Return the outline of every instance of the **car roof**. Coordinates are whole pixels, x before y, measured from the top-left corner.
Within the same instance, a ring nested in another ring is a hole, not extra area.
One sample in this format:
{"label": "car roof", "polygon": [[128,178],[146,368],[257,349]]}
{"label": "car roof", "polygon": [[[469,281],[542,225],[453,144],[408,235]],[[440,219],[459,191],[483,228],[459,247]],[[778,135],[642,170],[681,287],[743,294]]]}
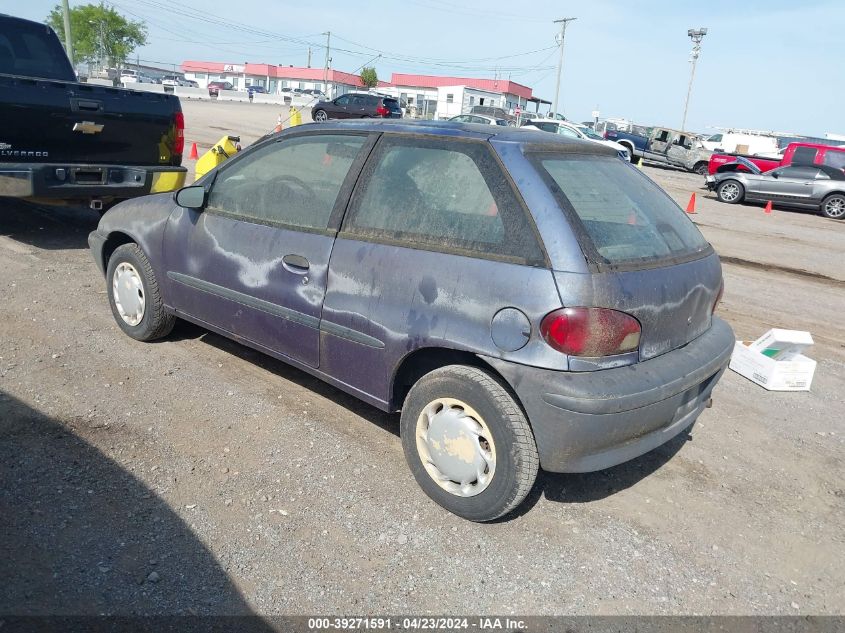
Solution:
{"label": "car roof", "polygon": [[548,134],[539,134],[534,130],[511,127],[448,121],[429,121],[425,120],[411,121],[399,119],[361,119],[359,120],[330,120],[325,122],[305,124],[286,129],[279,135],[286,135],[306,130],[339,131],[359,131],[456,137],[479,140],[516,143],[536,151],[553,151],[616,156],[616,150],[595,142]]}

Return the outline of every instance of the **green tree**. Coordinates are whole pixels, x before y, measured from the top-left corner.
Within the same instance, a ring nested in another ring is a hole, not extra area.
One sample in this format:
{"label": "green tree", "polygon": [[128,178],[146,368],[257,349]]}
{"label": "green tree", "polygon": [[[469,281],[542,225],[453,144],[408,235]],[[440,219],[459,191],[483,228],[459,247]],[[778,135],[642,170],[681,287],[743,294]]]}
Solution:
{"label": "green tree", "polygon": [[377,87],[379,81],[377,75],[375,68],[371,67],[364,67],[360,74],[360,80],[364,86],[370,89]]}
{"label": "green tree", "polygon": [[[112,8],[99,4],[88,4],[74,7],[70,9],[70,19],[75,61],[96,62],[108,67],[122,67],[133,50],[147,43],[147,30],[143,23],[130,20],[124,17]],[[46,23],[56,31],[63,43],[65,38],[62,7],[58,4],[47,17]]]}

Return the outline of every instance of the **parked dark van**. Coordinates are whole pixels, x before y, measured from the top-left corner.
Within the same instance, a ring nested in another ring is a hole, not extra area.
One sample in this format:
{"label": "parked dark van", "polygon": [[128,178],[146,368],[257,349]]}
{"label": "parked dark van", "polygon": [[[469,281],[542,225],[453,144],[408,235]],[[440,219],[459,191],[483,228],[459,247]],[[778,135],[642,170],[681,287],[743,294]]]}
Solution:
{"label": "parked dark van", "polygon": [[402,111],[398,100],[394,98],[380,95],[349,93],[328,101],[318,102],[312,109],[312,119],[317,122],[323,122],[330,119],[368,118],[402,118]]}

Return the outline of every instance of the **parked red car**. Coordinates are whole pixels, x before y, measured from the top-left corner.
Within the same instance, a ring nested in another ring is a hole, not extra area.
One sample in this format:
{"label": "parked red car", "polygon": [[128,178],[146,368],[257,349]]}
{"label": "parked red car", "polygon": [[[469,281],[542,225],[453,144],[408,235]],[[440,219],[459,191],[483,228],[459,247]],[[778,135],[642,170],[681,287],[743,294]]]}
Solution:
{"label": "parked red car", "polygon": [[[796,164],[809,164],[826,165],[845,170],[845,146],[840,147],[810,143],[803,143],[795,142],[790,144],[783,150],[781,158],[735,154],[712,154],[708,166],[708,172],[711,176],[719,171],[749,171],[735,160],[741,156],[759,167],[762,173],[776,168]],[[729,164],[731,168],[719,169]]]}

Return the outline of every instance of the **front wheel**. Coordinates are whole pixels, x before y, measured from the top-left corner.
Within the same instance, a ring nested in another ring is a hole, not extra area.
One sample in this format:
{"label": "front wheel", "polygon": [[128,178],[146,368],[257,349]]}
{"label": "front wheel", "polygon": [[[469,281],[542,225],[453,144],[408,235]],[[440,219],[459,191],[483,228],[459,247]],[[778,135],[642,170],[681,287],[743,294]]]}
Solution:
{"label": "front wheel", "polygon": [[717,196],[720,201],[730,204],[735,204],[741,202],[744,197],[744,188],[742,184],[735,180],[726,180],[717,187]]}
{"label": "front wheel", "polygon": [[119,327],[129,336],[140,341],[151,341],[168,335],[175,325],[176,317],[165,310],[162,296],[152,267],[147,257],[137,245],[133,243],[119,246],[110,257],[106,277],[108,298],[113,315]]}
{"label": "front wheel", "polygon": [[321,109],[314,112],[314,122],[324,122],[328,120],[328,114],[323,110]]}
{"label": "front wheel", "polygon": [[476,367],[453,365],[434,370],[422,377],[410,390],[401,413],[400,432],[406,460],[418,484],[429,497],[449,511],[468,520],[481,522],[494,520],[516,508],[525,498],[535,482],[539,467],[539,459],[533,434],[523,411],[505,386],[492,373]]}
{"label": "front wheel", "polygon": [[825,217],[832,219],[841,220],[845,217],[845,194],[835,193],[826,197],[823,201],[820,208],[821,214]]}

